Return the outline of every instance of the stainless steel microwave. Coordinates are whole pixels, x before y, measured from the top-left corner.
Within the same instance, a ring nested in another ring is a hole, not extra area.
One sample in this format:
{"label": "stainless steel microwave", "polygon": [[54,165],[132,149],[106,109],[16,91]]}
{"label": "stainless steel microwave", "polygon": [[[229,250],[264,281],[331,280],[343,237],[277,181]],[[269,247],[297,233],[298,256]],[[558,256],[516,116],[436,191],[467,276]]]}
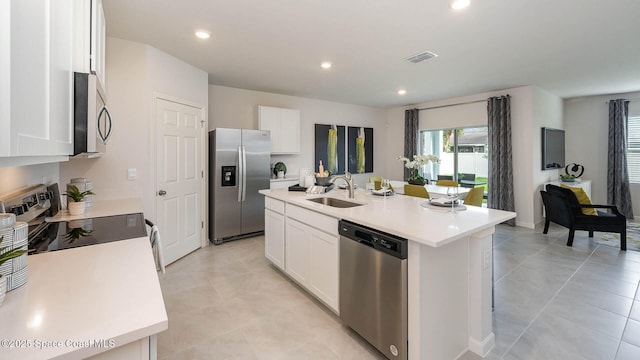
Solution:
{"label": "stainless steel microwave", "polygon": [[112,131],[112,118],[106,104],[106,97],[103,89],[96,76],[92,74],[74,72],[74,156],[86,156],[90,157],[99,156],[106,152],[106,146]]}

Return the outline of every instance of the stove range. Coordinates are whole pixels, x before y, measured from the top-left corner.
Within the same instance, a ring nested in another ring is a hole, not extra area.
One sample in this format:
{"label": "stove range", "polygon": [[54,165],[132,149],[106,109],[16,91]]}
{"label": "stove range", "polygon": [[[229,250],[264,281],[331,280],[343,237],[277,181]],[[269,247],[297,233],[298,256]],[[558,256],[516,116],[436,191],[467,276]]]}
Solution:
{"label": "stove range", "polygon": [[26,222],[29,226],[28,237],[28,243],[29,255],[84,246],[147,236],[144,215],[139,213],[56,222],[46,222],[44,218],[53,216],[59,211],[60,197],[57,183],[50,186],[37,185],[0,197],[0,212],[8,212],[16,214],[16,221]]}

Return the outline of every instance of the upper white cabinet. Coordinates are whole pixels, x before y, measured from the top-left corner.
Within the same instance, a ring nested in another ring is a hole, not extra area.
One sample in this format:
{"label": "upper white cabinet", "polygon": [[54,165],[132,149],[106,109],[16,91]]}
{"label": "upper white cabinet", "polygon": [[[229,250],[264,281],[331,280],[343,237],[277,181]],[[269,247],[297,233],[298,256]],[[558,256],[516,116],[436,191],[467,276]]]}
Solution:
{"label": "upper white cabinet", "polygon": [[74,0],[74,40],[75,46],[74,53],[73,68],[75,72],[91,73],[95,74],[105,90],[106,89],[105,64],[106,23],[102,0]]}
{"label": "upper white cabinet", "polygon": [[259,126],[260,130],[269,130],[271,133],[271,154],[296,154],[300,152],[300,110],[259,106]]}
{"label": "upper white cabinet", "polygon": [[0,157],[10,157],[68,155],[72,153],[73,107],[73,87],[72,64],[73,38],[73,0],[12,0],[3,2],[0,6],[0,49],[0,73],[3,79],[0,86]]}

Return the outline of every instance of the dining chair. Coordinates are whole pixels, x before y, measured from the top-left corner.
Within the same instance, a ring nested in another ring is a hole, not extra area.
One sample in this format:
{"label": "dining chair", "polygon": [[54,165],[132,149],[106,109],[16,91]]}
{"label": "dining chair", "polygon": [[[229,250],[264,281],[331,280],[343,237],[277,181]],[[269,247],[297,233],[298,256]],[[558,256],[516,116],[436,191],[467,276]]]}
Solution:
{"label": "dining chair", "polygon": [[165,272],[165,263],[163,254],[162,249],[162,245],[158,228],[154,223],[147,219],[145,219],[145,223],[150,229],[150,240],[152,251],[154,258],[156,266],[156,270],[161,270],[164,275]]}
{"label": "dining chair", "polygon": [[417,197],[426,198],[430,198],[429,194],[425,187],[420,185],[416,185],[406,184],[404,186],[404,195]]}
{"label": "dining chair", "polygon": [[484,192],[484,187],[474,187],[469,191],[464,199],[464,204],[467,205],[481,207],[482,205],[483,198]]}
{"label": "dining chair", "polygon": [[437,180],[436,185],[441,186],[458,186],[458,182],[453,180],[441,179],[439,180]]}

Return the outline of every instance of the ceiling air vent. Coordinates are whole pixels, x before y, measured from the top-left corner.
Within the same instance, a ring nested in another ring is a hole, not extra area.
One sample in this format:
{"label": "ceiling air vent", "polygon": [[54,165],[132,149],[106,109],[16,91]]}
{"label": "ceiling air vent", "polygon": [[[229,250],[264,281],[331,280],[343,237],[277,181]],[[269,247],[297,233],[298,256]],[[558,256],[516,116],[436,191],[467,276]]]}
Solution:
{"label": "ceiling air vent", "polygon": [[426,51],[425,52],[419,53],[405,58],[406,61],[413,63],[418,63],[423,61],[426,60],[437,57],[438,55],[432,52]]}

